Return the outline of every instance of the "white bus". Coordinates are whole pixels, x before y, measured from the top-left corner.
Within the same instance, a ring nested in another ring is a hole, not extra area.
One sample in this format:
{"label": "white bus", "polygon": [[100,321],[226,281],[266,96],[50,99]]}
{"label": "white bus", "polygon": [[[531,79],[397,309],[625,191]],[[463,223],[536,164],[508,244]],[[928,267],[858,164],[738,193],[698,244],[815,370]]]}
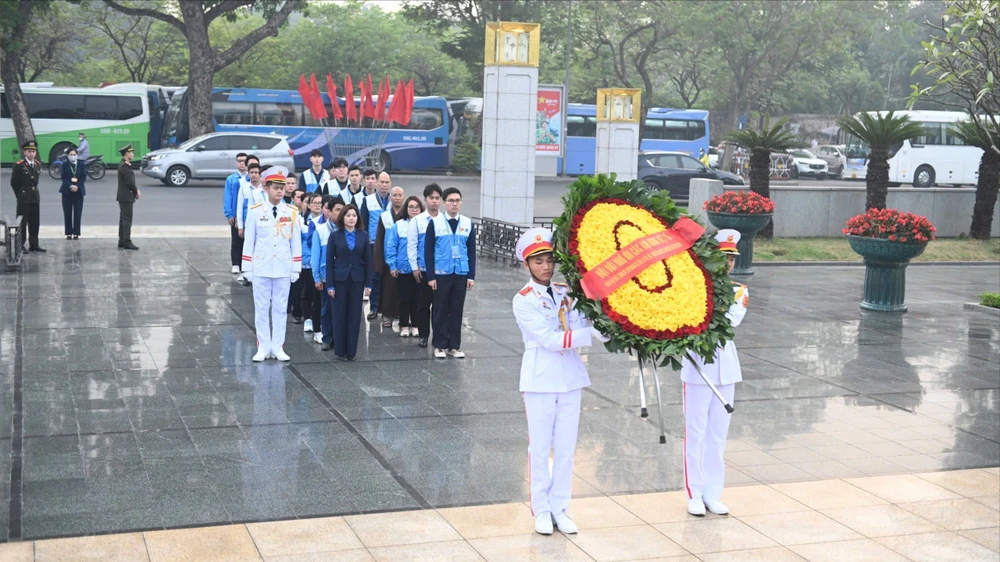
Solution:
{"label": "white bus", "polygon": [[[55,87],[50,83],[24,83],[21,87],[39,148],[39,157],[46,162],[51,162],[67,147],[78,142],[78,135],[81,131],[87,134],[91,156],[104,155],[106,162],[113,163],[119,160],[118,149],[130,143],[134,146],[137,161],[159,141],[151,136],[151,124],[161,122],[158,111],[150,111],[157,93],[149,91],[145,84],[117,84],[99,88]],[[0,160],[7,165],[18,159],[20,152],[8,106],[5,92],[0,85]]]}
{"label": "white bus", "polygon": [[[934,111],[896,111],[895,116],[905,115],[924,127],[924,134],[891,148],[889,152],[889,182],[894,185],[911,184],[915,187],[930,187],[934,185],[973,185],[977,182],[979,165],[983,151],[976,147],[966,145],[960,138],[952,133],[951,126],[955,123],[968,120],[968,115],[962,112]],[[865,179],[869,147],[859,139],[849,135],[846,150],[847,164],[843,175],[843,179]],[[869,115],[885,114],[887,112],[869,112]]]}

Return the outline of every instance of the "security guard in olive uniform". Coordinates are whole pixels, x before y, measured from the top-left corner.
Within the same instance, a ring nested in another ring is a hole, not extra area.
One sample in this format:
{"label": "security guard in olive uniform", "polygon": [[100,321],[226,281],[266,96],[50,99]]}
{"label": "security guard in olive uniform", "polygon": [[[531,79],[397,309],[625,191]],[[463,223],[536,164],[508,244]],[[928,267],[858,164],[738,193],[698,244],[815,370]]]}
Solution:
{"label": "security guard in olive uniform", "polygon": [[40,247],[38,239],[40,218],[40,194],[38,188],[38,183],[41,170],[41,164],[37,158],[38,146],[33,139],[22,144],[22,151],[24,158],[16,162],[13,166],[10,185],[14,191],[17,202],[16,212],[18,216],[24,216],[28,233],[29,251],[38,252],[45,252],[46,250]]}
{"label": "security guard in olive uniform", "polygon": [[118,178],[117,199],[120,209],[118,248],[129,250],[138,250],[139,248],[132,243],[131,236],[134,203],[139,199],[141,194],[136,185],[134,173],[131,166],[131,162],[134,157],[134,149],[130,143],[118,151],[123,155],[118,168]]}

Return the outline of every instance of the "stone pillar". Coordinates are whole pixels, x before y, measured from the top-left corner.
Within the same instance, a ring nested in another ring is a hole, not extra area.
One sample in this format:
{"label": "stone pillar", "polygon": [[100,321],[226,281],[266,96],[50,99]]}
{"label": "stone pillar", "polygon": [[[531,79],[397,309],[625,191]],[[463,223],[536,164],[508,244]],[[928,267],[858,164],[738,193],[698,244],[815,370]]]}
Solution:
{"label": "stone pillar", "polygon": [[641,92],[637,89],[603,88],[598,90],[595,165],[595,173],[600,174],[616,173],[618,181],[630,181],[637,178],[637,172],[639,145],[639,118],[641,114]]}
{"label": "stone pillar", "polygon": [[703,208],[705,203],[714,197],[722,194],[724,190],[722,181],[718,180],[700,178],[690,179],[689,188],[689,198],[687,208],[689,214],[693,216],[702,224],[712,230],[714,230],[709,221],[706,212]]}
{"label": "stone pillar", "polygon": [[535,165],[535,138],[538,78],[538,52],[540,32],[540,24],[500,22],[487,24],[486,39],[486,58],[484,66],[482,171],[481,178],[481,203],[480,216],[530,227],[534,217]]}

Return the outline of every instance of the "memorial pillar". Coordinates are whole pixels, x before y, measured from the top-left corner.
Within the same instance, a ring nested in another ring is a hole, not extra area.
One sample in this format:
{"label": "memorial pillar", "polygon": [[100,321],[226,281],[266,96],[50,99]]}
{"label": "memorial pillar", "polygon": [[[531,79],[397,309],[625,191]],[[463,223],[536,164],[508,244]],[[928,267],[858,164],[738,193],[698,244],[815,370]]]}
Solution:
{"label": "memorial pillar", "polygon": [[535,157],[540,24],[534,23],[496,22],[487,24],[485,49],[482,135],[481,202],[480,216],[530,227],[534,219]]}
{"label": "memorial pillar", "polygon": [[597,116],[595,166],[595,174],[617,174],[617,181],[630,181],[637,178],[639,143],[639,118],[642,112],[640,89],[603,88],[597,90]]}

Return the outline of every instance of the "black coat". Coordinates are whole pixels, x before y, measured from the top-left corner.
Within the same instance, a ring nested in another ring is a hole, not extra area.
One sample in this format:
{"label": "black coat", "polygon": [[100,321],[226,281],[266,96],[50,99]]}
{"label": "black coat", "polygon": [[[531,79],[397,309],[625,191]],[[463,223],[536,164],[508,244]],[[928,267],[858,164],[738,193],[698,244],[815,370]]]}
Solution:
{"label": "black coat", "polygon": [[333,287],[335,282],[351,281],[364,283],[367,288],[371,286],[373,273],[371,261],[370,241],[366,232],[357,227],[354,232],[355,236],[355,245],[352,251],[348,246],[346,236],[346,230],[338,230],[332,233],[327,246],[327,287]]}
{"label": "black coat", "polygon": [[24,215],[26,211],[25,206],[31,204],[36,204],[40,203],[40,194],[38,190],[38,183],[41,170],[41,162],[36,159],[33,165],[29,165],[27,160],[22,159],[15,163],[12,170],[10,184],[15,194],[17,201],[17,207],[16,211],[18,216]]}
{"label": "black coat", "polygon": [[128,163],[123,158],[118,168],[117,202],[135,203],[138,191],[135,181],[134,172],[130,163]]}

